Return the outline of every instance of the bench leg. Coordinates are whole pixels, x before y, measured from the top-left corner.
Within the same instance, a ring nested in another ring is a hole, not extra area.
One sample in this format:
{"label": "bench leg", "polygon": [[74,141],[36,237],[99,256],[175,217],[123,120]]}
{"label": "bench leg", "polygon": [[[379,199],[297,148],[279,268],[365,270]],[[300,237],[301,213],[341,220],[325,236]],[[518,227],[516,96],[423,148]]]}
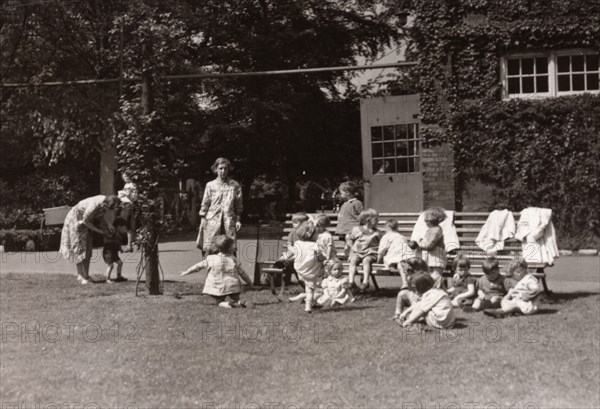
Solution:
{"label": "bench leg", "polygon": [[541,274],[540,280],[541,280],[544,291],[544,292],[546,295],[550,295],[551,293],[547,285],[545,273],[544,268],[537,268],[536,271],[537,273]]}
{"label": "bench leg", "polygon": [[282,297],[285,291],[285,285],[286,285],[285,281],[286,275],[285,271],[282,271],[281,276],[281,286],[279,295]]}
{"label": "bench leg", "polygon": [[375,275],[371,274],[370,276],[374,287],[376,289],[374,290],[379,290],[379,287],[375,277]]}

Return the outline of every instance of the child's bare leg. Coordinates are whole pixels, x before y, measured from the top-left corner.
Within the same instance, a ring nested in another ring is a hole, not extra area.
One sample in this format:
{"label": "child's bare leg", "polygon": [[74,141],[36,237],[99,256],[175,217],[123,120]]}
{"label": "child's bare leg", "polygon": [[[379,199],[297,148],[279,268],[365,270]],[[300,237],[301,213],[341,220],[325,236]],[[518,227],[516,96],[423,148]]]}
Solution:
{"label": "child's bare leg", "polygon": [[396,302],[396,307],[394,316],[397,317],[401,314],[403,310],[409,306],[408,294],[408,290],[401,290],[398,294]]}
{"label": "child's bare leg", "polygon": [[518,303],[514,300],[513,299],[509,300],[505,298],[501,300],[501,307],[504,312],[508,314],[516,312],[520,312],[520,309]]}
{"label": "child's bare leg", "polygon": [[477,298],[473,303],[472,308],[475,310],[481,310],[484,302],[484,300],[482,300],[479,298]]}
{"label": "child's bare leg", "polygon": [[85,272],[84,276],[87,280],[88,279],[90,278],[89,274],[89,270],[91,258],[89,257],[87,257],[83,262]]}
{"label": "child's bare leg", "polygon": [[369,279],[371,272],[371,265],[373,260],[369,257],[365,257],[362,262],[363,272],[363,285],[365,288],[369,286]]}
{"label": "child's bare leg", "polygon": [[305,307],[305,311],[310,312],[312,311],[312,306],[314,295],[314,286],[308,283],[306,285],[306,296],[305,303],[306,301]]}
{"label": "child's bare leg", "polygon": [[122,260],[118,260],[117,263],[117,268],[116,275],[117,273],[117,278],[120,278],[122,273],[123,262]]}
{"label": "child's bare leg", "polygon": [[84,264],[83,262],[75,264],[77,268],[77,272],[78,278],[77,276],[78,281],[81,281],[86,279],[85,273],[85,269]]}
{"label": "child's bare leg", "polygon": [[306,292],[304,292],[292,297],[289,297],[289,300],[292,302],[303,300],[306,298]]}
{"label": "child's bare leg", "polygon": [[[114,263],[109,263],[108,265],[107,263],[106,278],[107,282],[111,282],[111,275],[114,265]],[[119,275],[118,273],[117,276]]]}
{"label": "child's bare leg", "polygon": [[358,258],[354,257],[351,257],[350,260],[348,274],[348,278],[350,285],[354,285],[354,278],[356,273],[357,267],[358,262],[359,262]]}

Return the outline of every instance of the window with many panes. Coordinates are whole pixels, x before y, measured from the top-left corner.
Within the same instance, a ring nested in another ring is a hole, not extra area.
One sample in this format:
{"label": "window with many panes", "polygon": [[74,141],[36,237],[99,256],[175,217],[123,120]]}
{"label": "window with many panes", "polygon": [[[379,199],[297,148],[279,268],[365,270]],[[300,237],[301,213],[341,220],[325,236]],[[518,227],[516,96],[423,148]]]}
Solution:
{"label": "window with many panes", "polygon": [[502,59],[501,66],[504,98],[538,98],[586,92],[600,93],[599,82],[600,77],[599,64],[599,57],[597,52],[583,51],[561,51],[542,54],[520,55],[509,56]]}
{"label": "window with many panes", "polygon": [[420,171],[420,162],[418,124],[414,123],[412,124],[388,125],[371,127],[372,166],[373,174],[384,174],[415,173]]}

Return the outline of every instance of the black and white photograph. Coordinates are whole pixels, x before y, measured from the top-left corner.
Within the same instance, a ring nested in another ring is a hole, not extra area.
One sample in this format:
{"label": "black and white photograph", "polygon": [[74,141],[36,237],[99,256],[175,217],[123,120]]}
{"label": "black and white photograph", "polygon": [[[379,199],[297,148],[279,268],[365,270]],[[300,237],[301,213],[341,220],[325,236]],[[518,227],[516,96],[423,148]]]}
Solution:
{"label": "black and white photograph", "polygon": [[0,409],[572,409],[600,407],[600,0],[0,0]]}

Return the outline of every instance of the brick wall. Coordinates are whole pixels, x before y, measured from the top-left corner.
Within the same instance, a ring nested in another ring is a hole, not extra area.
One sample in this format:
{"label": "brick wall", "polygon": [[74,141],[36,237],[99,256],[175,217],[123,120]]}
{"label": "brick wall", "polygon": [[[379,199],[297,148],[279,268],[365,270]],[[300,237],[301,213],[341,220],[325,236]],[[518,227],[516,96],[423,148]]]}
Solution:
{"label": "brick wall", "polygon": [[455,209],[455,188],[454,177],[452,171],[454,165],[453,150],[448,144],[435,147],[423,148],[421,152],[421,162],[423,178],[423,194],[424,208],[435,206],[441,206],[447,209]]}

